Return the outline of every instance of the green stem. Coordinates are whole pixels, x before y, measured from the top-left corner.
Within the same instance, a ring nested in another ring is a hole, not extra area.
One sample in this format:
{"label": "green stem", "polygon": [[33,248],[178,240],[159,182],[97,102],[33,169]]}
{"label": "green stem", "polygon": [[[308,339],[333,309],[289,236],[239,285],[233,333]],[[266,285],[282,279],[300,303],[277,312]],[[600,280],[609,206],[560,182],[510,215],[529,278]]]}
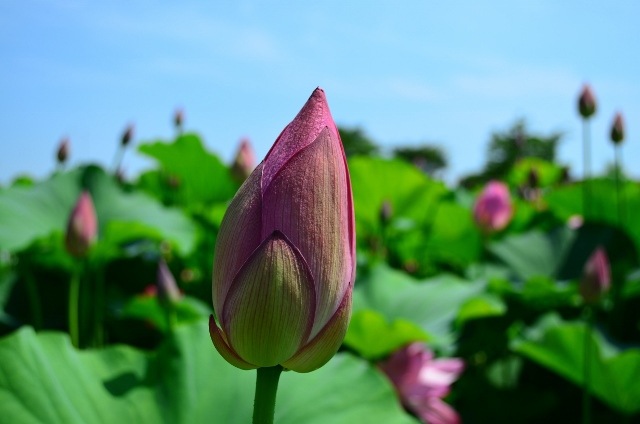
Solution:
{"label": "green stem", "polygon": [[615,157],[615,175],[616,193],[618,213],[618,223],[621,228],[624,224],[623,207],[623,201],[621,192],[620,187],[621,183],[620,178],[621,168],[620,147],[617,143],[614,147]]}
{"label": "green stem", "polygon": [[584,344],[583,371],[584,382],[583,383],[583,424],[591,424],[591,399],[589,390],[591,377],[590,368],[592,346],[592,335],[594,327],[594,319],[593,312],[588,305],[585,309],[587,324],[585,331]]}
{"label": "green stem", "polygon": [[98,264],[94,268],[95,273],[94,277],[95,285],[95,293],[94,297],[95,301],[94,309],[94,334],[93,336],[95,347],[102,347],[104,344],[104,322],[105,300],[104,276],[102,267]]}
{"label": "green stem", "polygon": [[25,281],[29,299],[31,312],[32,312],[32,323],[35,330],[43,329],[42,309],[36,281],[32,273],[28,268],[28,264],[24,269]]}
{"label": "green stem", "polygon": [[68,314],[69,326],[69,331],[72,343],[74,347],[79,348],[79,306],[80,284],[80,275],[81,273],[80,266],[75,266],[70,283],[69,292]]}
{"label": "green stem", "polygon": [[121,166],[124,155],[126,148],[126,146],[120,145],[115,154],[114,159],[113,171],[114,175],[116,175]]}
{"label": "green stem", "polygon": [[588,119],[583,119],[583,149],[584,171],[583,186],[583,216],[586,221],[589,214],[590,200],[590,187],[589,180],[591,176],[590,142],[589,123]]}
{"label": "green stem", "polygon": [[277,388],[280,375],[283,369],[280,365],[272,367],[263,367],[257,369],[257,375],[255,396],[253,418],[253,424],[272,424],[274,420],[274,416]]}

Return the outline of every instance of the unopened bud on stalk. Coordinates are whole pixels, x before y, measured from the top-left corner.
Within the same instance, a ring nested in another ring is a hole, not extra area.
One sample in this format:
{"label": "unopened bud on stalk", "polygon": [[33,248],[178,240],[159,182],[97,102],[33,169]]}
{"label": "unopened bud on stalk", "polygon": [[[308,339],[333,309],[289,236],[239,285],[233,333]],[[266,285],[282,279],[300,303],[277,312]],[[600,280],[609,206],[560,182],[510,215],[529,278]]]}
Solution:
{"label": "unopened bud on stalk", "polygon": [[122,146],[127,146],[131,141],[133,137],[134,130],[134,126],[132,125],[128,125],[124,132],[122,136],[121,142]]}
{"label": "unopened bud on stalk", "polygon": [[597,301],[609,290],[611,282],[610,265],[605,251],[602,247],[598,247],[592,254],[586,262],[579,287],[580,294],[586,303],[593,303]]}
{"label": "unopened bud on stalk", "polygon": [[174,118],[174,124],[176,128],[181,129],[183,125],[184,121],[184,112],[182,109],[178,109],[175,111]]}
{"label": "unopened bud on stalk", "polygon": [[384,200],[381,206],[380,213],[380,221],[384,224],[385,224],[389,223],[393,215],[393,209],[390,201],[388,200]]}
{"label": "unopened bud on stalk", "polygon": [[243,182],[247,179],[256,166],[256,160],[254,151],[248,138],[242,139],[233,163],[231,169],[232,176],[238,181]]}
{"label": "unopened bud on stalk", "polygon": [[355,274],[355,226],[351,186],[345,155],[337,128],[331,116],[324,91],[317,88],[294,120],[284,129],[267,155],[240,188],[230,205],[220,227],[215,250],[213,280],[213,304],[218,322],[210,318],[210,333],[214,346],[229,363],[241,369],[252,369],[279,365],[297,372],[313,371],[328,362],[341,345],[350,320],[352,292]]}
{"label": "unopened bud on stalk", "polygon": [[157,278],[156,285],[157,283],[157,294],[159,302],[165,307],[169,307],[177,302],[183,297],[177,285],[174,277],[167,265],[165,259],[160,259],[158,263]]}
{"label": "unopened bud on stalk", "polygon": [[540,184],[540,180],[538,171],[534,168],[531,168],[528,174],[528,179],[527,177],[528,183],[528,187],[533,189],[538,188]]}
{"label": "unopened bud on stalk", "polygon": [[597,106],[596,101],[593,93],[590,86],[587,84],[585,84],[579,97],[578,107],[580,115],[584,118],[587,119],[596,113]]}
{"label": "unopened bud on stalk", "polygon": [[59,145],[57,152],[57,159],[60,164],[64,164],[68,158],[69,154],[69,139],[67,138],[63,138],[65,139],[62,139]]}
{"label": "unopened bud on stalk", "polygon": [[490,181],[477,198],[474,208],[474,218],[477,225],[483,232],[488,233],[496,232],[505,228],[511,220],[513,215],[513,209],[509,189],[504,183],[497,181]]}
{"label": "unopened bud on stalk", "polygon": [[611,129],[611,133],[610,135],[611,139],[614,144],[620,144],[624,139],[624,122],[622,114],[619,111],[615,116]]}
{"label": "unopened bud on stalk", "polygon": [[91,196],[88,191],[83,191],[80,196],[69,218],[65,242],[66,250],[72,255],[76,257],[84,257],[97,238],[97,218],[93,202]]}

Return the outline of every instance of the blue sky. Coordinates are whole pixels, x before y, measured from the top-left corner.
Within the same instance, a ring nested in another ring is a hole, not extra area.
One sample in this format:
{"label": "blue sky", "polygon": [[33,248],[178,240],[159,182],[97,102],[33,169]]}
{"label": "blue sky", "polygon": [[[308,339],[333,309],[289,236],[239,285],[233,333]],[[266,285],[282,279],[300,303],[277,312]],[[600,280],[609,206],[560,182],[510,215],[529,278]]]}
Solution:
{"label": "blue sky", "polygon": [[[575,101],[584,81],[592,84],[600,107],[592,125],[593,168],[600,172],[614,155],[606,137],[615,111],[623,111],[628,125],[624,158],[633,175],[640,176],[636,163],[640,153],[640,138],[635,130],[640,124],[640,56],[638,52],[640,3],[632,1],[547,0],[527,1],[288,2],[128,1],[112,0],[108,2],[8,0],[0,4],[0,185],[22,172],[45,177],[53,168],[57,141],[67,135],[72,143],[71,164],[96,160],[110,167],[120,135],[128,122],[136,125],[135,142],[173,136],[171,117],[176,107],[185,108],[186,128],[201,133],[208,146],[229,161],[241,136],[250,136],[261,159],[284,126],[291,120],[317,85],[325,89],[334,118],[339,125],[361,127],[386,148],[426,141],[441,144],[450,156],[449,182],[482,166],[490,132],[508,128],[516,118],[525,117],[533,130],[542,133],[565,132],[559,160],[572,166],[575,175],[581,175],[581,128]],[[124,161],[129,176],[150,166],[150,161],[130,151]]]}

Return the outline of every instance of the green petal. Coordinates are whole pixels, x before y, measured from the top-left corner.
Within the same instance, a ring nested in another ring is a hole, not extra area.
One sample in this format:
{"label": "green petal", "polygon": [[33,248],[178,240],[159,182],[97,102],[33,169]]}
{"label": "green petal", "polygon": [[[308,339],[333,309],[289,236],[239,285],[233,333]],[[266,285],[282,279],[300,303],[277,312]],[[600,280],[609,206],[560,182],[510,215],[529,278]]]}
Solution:
{"label": "green petal", "polygon": [[315,312],[315,291],[312,277],[306,264],[299,252],[286,238],[282,233],[276,231],[267,238],[241,268],[228,293],[224,308],[224,318],[223,325],[231,347],[241,358],[260,367],[274,366],[291,357],[308,339],[311,329]]}
{"label": "green petal", "polygon": [[216,349],[225,360],[232,365],[240,369],[247,370],[258,368],[258,367],[243,360],[228,346],[221,331],[218,327],[212,314],[209,321],[209,331],[211,339]]}
{"label": "green petal", "polygon": [[313,371],[321,367],[329,361],[337,351],[341,344],[347,331],[351,315],[352,303],[352,291],[350,288],[345,295],[337,311],[324,328],[319,332],[317,336],[295,354],[293,357],[282,363],[283,367],[297,372],[304,373]]}

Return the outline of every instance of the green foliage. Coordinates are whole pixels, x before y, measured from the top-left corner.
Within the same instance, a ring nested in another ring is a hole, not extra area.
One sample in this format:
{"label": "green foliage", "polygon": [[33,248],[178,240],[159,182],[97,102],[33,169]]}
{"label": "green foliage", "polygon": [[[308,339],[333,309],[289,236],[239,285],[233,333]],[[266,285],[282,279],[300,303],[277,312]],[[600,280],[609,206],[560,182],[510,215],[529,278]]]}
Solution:
{"label": "green foliage", "polygon": [[[150,354],[125,346],[115,346],[99,351],[77,351],[72,348],[67,336],[59,333],[36,333],[27,327],[0,341],[0,401],[2,405],[2,420],[18,424],[39,422],[56,423],[128,422],[145,423],[198,423],[205,422],[246,423],[251,421],[251,405],[255,382],[255,374],[236,369],[224,361],[215,351],[209,339],[207,322],[201,321],[194,324],[180,326],[156,353]],[[281,377],[275,421],[279,423],[350,423],[357,422],[410,424],[416,422],[401,410],[390,383],[377,371],[364,361],[347,354],[340,354],[319,371],[307,374],[286,373]]]}
{"label": "green foliage", "polygon": [[377,155],[379,148],[375,142],[368,138],[368,137],[361,128],[348,128],[340,127],[338,128],[346,156],[349,157],[358,155],[367,156]]}
{"label": "green foliage", "polygon": [[429,176],[434,176],[440,171],[444,170],[448,165],[447,157],[443,149],[438,146],[426,144],[414,147],[401,147],[395,148],[393,152],[395,157],[406,161],[417,167]]}

